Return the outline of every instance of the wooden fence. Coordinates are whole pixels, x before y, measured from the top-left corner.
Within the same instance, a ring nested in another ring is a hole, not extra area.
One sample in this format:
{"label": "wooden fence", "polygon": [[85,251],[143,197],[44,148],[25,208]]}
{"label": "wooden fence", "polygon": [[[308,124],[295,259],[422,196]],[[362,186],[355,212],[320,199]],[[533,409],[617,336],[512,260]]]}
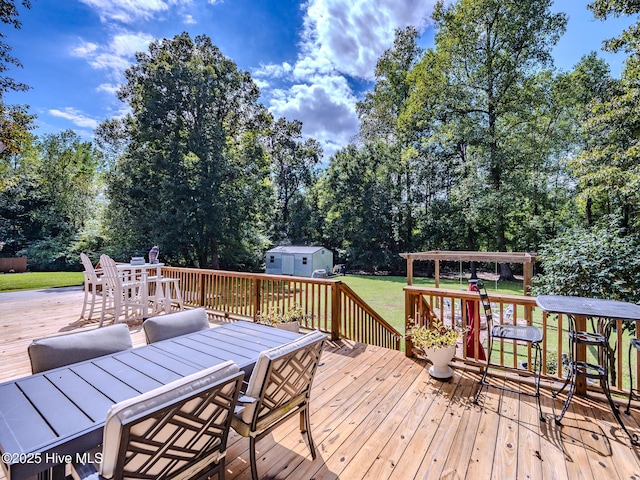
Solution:
{"label": "wooden fence", "polygon": [[27,257],[13,257],[11,258],[0,258],[0,272],[7,273],[23,273],[27,271]]}
{"label": "wooden fence", "polygon": [[302,327],[330,333],[333,339],[343,338],[393,349],[400,350],[402,334],[390,325],[345,284],[339,280],[236,272],[202,269],[163,267],[161,275],[179,279],[185,305],[196,307],[204,307],[218,317],[224,319],[251,319],[256,320],[259,314],[278,310],[284,312],[297,305],[302,309],[309,319]]}
{"label": "wooden fence", "polygon": [[[427,324],[435,319],[442,321],[445,325],[458,327],[473,332],[469,347],[466,346],[466,336],[458,347],[456,357],[460,361],[481,367],[486,363],[478,359],[482,343],[486,344],[486,324],[477,292],[412,286],[405,287],[405,313],[408,327],[410,318],[420,324]],[[568,351],[568,333],[569,319],[563,315],[548,314],[536,307],[536,297],[498,294],[488,291],[495,323],[503,324],[535,325],[543,330],[542,357],[542,376],[553,381],[564,381],[567,375],[566,362]],[[609,365],[611,390],[615,393],[628,393],[629,379],[629,362],[627,354],[630,336],[623,328],[623,322],[618,320],[609,344],[616,353],[614,363]],[[530,346],[506,340],[494,342],[492,362],[507,370],[515,370],[524,375],[531,375],[533,354]],[[634,350],[631,360],[634,378],[640,378],[640,363]],[[597,363],[598,349],[587,350],[584,360]],[[406,355],[411,356],[411,343],[407,340]],[[587,389],[600,390],[599,385],[589,384]],[[640,321],[635,329],[637,335]]]}

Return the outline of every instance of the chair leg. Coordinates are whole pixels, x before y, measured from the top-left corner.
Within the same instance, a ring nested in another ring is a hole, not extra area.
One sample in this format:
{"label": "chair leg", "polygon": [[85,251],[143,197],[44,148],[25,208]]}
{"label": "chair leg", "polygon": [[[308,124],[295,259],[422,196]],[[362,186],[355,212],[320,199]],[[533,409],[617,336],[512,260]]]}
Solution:
{"label": "chair leg", "polygon": [[85,318],[84,315],[86,308],[87,304],[88,292],[88,284],[85,283],[84,292],[84,297],[83,306],[80,318],[83,319]]}
{"label": "chair leg", "polygon": [[226,461],[224,457],[220,459],[218,469],[217,467],[218,476],[218,480],[225,480],[225,477]]}
{"label": "chair leg", "polygon": [[484,370],[483,374],[479,382],[480,386],[474,398],[473,403],[477,405],[479,404],[478,401],[482,391],[485,386],[488,386],[488,382],[486,380],[491,360],[493,342],[491,338],[489,338],[488,344],[487,359],[487,363]]}
{"label": "chair leg", "polygon": [[630,385],[628,403],[625,412],[628,416],[630,414],[630,410],[631,402],[633,394],[633,381],[632,366],[631,361],[633,345],[630,343],[628,351],[628,357],[629,373]]}
{"label": "chair leg", "polygon": [[257,464],[256,453],[256,440],[254,437],[250,437],[250,463],[252,476],[252,480],[258,480]]}
{"label": "chair leg", "polygon": [[316,452],[314,444],[311,433],[311,430],[308,404],[300,414],[300,429],[302,434],[306,433],[308,444],[312,459],[316,459]]}
{"label": "chair leg", "polygon": [[535,393],[537,401],[540,417],[539,417],[541,422],[546,422],[546,419],[543,414],[541,405],[540,388],[540,382],[542,367],[542,353],[541,348],[538,343],[534,345],[535,353],[534,361],[537,366],[537,370],[535,378]]}

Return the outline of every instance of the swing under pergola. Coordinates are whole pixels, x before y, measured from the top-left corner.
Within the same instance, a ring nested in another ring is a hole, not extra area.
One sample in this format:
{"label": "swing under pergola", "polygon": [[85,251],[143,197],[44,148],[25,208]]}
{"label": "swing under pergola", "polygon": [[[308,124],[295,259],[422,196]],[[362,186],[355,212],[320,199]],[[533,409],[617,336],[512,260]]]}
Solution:
{"label": "swing under pergola", "polygon": [[399,255],[407,260],[407,285],[413,285],[413,263],[415,260],[424,261],[435,261],[435,285],[438,289],[440,285],[440,261],[473,262],[487,262],[496,264],[496,270],[499,263],[518,263],[523,264],[523,289],[525,295],[530,295],[531,291],[531,281],[533,273],[533,265],[536,260],[536,254],[523,252],[484,252],[462,251],[429,251],[425,252],[405,253]]}

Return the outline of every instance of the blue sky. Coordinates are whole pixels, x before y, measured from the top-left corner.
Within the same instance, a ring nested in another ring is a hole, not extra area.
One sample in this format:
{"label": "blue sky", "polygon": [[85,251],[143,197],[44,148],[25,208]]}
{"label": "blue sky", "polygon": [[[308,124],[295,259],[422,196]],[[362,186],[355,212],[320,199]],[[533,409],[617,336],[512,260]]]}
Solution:
{"label": "blue sky", "polygon": [[[170,37],[187,30],[192,37],[204,33],[241,69],[249,71],[262,90],[261,100],[275,116],[302,120],[304,134],[319,139],[327,156],[347,143],[356,133],[358,125],[354,107],[372,81],[376,61],[383,51],[392,45],[395,28],[415,24],[423,34],[422,45],[430,48],[433,36],[429,17],[435,0],[219,0],[32,0],[31,10],[20,7],[21,29],[15,31],[3,26],[13,53],[24,65],[23,69],[10,69],[10,76],[33,87],[27,93],[7,93],[6,102],[30,105],[30,112],[37,114],[35,135],[73,129],[86,139],[91,139],[94,127],[104,120],[125,114],[128,107],[117,100],[115,92],[123,80],[123,72],[134,60],[134,52],[146,49],[152,39]],[[634,19],[613,19],[603,22],[594,20],[586,6],[590,0],[555,0],[554,11],[564,11],[570,16],[567,32],[554,51],[556,67],[568,71],[587,53],[596,51],[609,62],[614,75],[619,76],[625,56],[603,54],[600,49],[602,40],[616,35]]]}

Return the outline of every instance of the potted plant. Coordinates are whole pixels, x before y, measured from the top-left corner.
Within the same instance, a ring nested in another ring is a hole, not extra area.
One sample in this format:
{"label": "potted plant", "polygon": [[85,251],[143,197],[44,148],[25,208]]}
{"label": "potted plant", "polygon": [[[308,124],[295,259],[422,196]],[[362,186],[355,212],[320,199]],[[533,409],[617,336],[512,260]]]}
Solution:
{"label": "potted plant", "polygon": [[284,312],[279,308],[270,311],[265,315],[258,313],[257,318],[257,323],[265,324],[297,333],[301,324],[307,325],[314,316],[305,313],[300,305],[296,304],[285,312]]}
{"label": "potted plant", "polygon": [[448,379],[453,375],[453,371],[448,365],[455,355],[456,345],[462,336],[462,331],[456,328],[446,326],[439,320],[433,320],[429,326],[418,325],[412,321],[412,325],[407,332],[407,339],[411,341],[413,346],[412,350],[414,354],[420,358],[425,358],[431,361],[432,365],[429,370],[430,375],[435,378],[442,380]]}

